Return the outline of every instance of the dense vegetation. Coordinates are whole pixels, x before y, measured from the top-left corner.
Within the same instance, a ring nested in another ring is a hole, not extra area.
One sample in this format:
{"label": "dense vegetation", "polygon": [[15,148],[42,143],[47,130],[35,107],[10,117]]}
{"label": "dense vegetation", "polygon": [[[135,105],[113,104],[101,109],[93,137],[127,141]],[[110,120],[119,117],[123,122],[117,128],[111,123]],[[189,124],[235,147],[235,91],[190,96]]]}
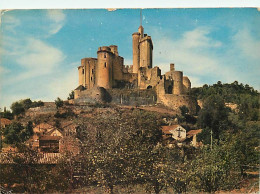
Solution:
{"label": "dense vegetation", "polygon": [[243,85],[241,82],[240,84],[236,81],[230,84],[222,84],[220,81],[216,83],[218,84],[213,84],[212,86],[208,86],[206,83],[203,87],[196,88],[192,88],[191,95],[195,96],[198,99],[203,101],[209,97],[212,96],[216,96],[216,95],[221,97],[225,103],[234,103],[238,105],[240,119],[244,119],[248,120],[257,121],[259,117],[259,95],[258,91],[248,85]]}
{"label": "dense vegetation", "polygon": [[[166,124],[162,115],[137,109],[123,109],[119,107],[101,106],[92,106],[88,113],[92,117],[77,116],[69,110],[55,115],[56,118],[65,119],[73,119],[78,126],[76,136],[82,143],[81,154],[76,156],[68,152],[64,158],[56,165],[39,165],[35,163],[35,152],[25,147],[23,143],[30,134],[30,122],[24,127],[20,127],[17,123],[12,125],[4,132],[10,136],[10,140],[17,139],[17,147],[29,157],[31,161],[26,163],[23,158],[15,158],[15,164],[0,164],[1,174],[0,184],[9,187],[15,183],[20,183],[23,187],[14,191],[19,192],[25,191],[32,193],[36,192],[73,191],[84,188],[89,191],[102,192],[96,188],[112,193],[122,192],[120,193],[149,192],[158,193],[162,191],[178,193],[191,192],[214,192],[220,190],[231,190],[240,186],[240,182],[248,176],[246,172],[252,170],[256,171],[259,167],[259,149],[260,127],[257,114],[252,113],[259,109],[259,104],[254,100],[260,96],[253,88],[235,82],[231,84],[218,83],[211,86],[205,86],[193,89],[192,94],[203,101],[203,107],[196,117],[190,114],[186,106],[180,107],[181,115],[177,116],[179,123],[188,127],[204,129],[198,138],[205,146],[197,148],[189,146],[175,146],[171,148],[164,146],[164,141],[162,137],[161,126]],[[238,104],[237,109],[232,110],[225,105],[226,101]],[[167,116],[174,121],[174,116]]]}
{"label": "dense vegetation", "polygon": [[22,114],[23,113],[30,108],[33,108],[42,106],[45,104],[41,101],[31,101],[31,99],[29,98],[27,99],[25,99],[12,103],[11,107],[10,107],[12,111],[12,114],[17,116],[18,115]]}

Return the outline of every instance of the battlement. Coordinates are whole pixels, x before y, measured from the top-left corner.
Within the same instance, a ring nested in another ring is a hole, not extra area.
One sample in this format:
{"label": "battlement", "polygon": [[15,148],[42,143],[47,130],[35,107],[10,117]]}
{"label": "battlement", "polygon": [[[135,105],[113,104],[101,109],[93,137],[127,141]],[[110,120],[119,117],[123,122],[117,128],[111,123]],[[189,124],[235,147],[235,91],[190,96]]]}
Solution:
{"label": "battlement", "polygon": [[135,32],[131,35],[134,36],[132,35],[136,35],[140,36],[140,33],[139,32]]}
{"label": "battlement", "polygon": [[112,54],[111,49],[111,48],[107,46],[101,46],[103,47],[99,47],[97,52],[111,52]]}

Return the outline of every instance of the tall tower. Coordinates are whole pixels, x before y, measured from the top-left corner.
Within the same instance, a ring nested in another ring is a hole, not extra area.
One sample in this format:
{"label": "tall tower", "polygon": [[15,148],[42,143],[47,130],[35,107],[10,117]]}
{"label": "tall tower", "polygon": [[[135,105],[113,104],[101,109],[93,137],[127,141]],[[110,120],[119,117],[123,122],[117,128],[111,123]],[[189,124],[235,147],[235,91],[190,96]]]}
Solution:
{"label": "tall tower", "polygon": [[140,12],[140,25],[138,29],[138,32],[136,32],[132,34],[133,46],[133,73],[138,73],[139,68],[141,67],[152,68],[153,47],[153,45],[151,37],[146,34],[144,34],[144,29],[142,25],[142,9]]}
{"label": "tall tower", "polygon": [[138,32],[136,32],[132,34],[133,50],[133,73],[138,73],[138,71],[140,67],[140,52],[139,47],[140,33]]}

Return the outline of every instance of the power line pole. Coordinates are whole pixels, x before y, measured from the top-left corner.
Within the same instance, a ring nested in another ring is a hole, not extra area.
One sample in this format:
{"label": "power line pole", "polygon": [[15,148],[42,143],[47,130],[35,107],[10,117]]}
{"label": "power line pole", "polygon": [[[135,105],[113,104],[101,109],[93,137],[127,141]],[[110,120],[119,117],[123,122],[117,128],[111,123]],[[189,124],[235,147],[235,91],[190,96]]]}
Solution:
{"label": "power line pole", "polygon": [[211,132],[211,149],[212,151],[213,138],[212,136],[213,134],[212,128],[210,134]]}

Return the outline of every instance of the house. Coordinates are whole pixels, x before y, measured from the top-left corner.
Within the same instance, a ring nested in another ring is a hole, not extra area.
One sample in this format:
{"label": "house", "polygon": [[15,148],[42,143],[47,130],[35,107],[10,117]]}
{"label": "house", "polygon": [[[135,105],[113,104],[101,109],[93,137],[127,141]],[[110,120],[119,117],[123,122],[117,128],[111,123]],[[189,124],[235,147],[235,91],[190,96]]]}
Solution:
{"label": "house", "polygon": [[55,127],[47,123],[41,123],[37,125],[33,128],[34,133],[38,133],[43,134],[55,128]]}
{"label": "house", "polygon": [[186,139],[186,130],[180,125],[171,125],[169,126],[162,126],[162,130],[163,134],[169,137],[169,136],[178,141],[180,141]]}
{"label": "house", "polygon": [[54,126],[47,123],[42,123],[34,127],[33,132],[34,130],[34,135],[28,141],[28,143],[31,147],[40,152],[47,153],[64,153],[68,151],[74,153],[72,154],[77,154],[80,152],[80,148],[81,142],[75,137],[72,135],[76,134],[77,124],[76,126],[73,122],[67,121],[69,122],[63,122],[60,124],[60,128],[54,127]]}
{"label": "house", "polygon": [[191,143],[189,144],[193,146],[196,147],[200,146],[201,143],[197,141],[197,135],[202,132],[202,129],[198,129],[196,130],[191,130],[187,132],[187,137],[186,141]]}
{"label": "house", "polygon": [[39,151],[40,152],[55,153],[59,152],[59,144],[60,140],[63,136],[63,132],[59,129],[47,123],[40,123],[33,128],[34,135],[27,141],[27,144],[34,149]]}
{"label": "house", "polygon": [[59,145],[60,139],[63,137],[59,136],[55,136],[45,135],[44,136],[40,136],[39,139],[39,146],[40,152],[51,153],[58,153],[59,151]]}
{"label": "house", "polygon": [[166,144],[170,147],[172,147],[173,143],[176,142],[177,144],[177,145],[181,146],[183,141],[186,139],[186,130],[180,125],[172,125],[168,126],[162,126],[163,137],[165,144]]}

